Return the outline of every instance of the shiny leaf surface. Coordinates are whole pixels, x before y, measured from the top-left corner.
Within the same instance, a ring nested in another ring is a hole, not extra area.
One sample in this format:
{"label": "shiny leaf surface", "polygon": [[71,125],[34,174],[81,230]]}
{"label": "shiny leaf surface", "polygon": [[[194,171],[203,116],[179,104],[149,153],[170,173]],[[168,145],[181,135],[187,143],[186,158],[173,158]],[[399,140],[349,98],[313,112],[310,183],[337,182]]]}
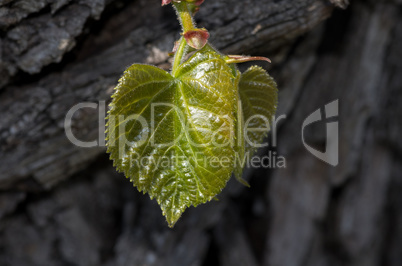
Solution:
{"label": "shiny leaf surface", "polygon": [[237,119],[238,81],[222,56],[206,45],[185,62],[174,72],[174,76],[154,66],[135,64],[127,69],[115,90],[108,117],[107,132],[107,141],[108,151],[117,169],[125,174],[139,190],[147,193],[158,202],[168,222],[169,226],[173,226],[187,207],[194,206],[211,200],[224,188],[234,169],[235,149],[235,126]]}
{"label": "shiny leaf surface", "polygon": [[270,129],[270,123],[271,123],[277,107],[278,97],[277,85],[273,79],[265,70],[258,66],[252,66],[240,76],[239,91],[242,107],[245,130],[244,134],[245,142],[245,153],[249,153],[250,157],[260,147],[263,140],[267,135]]}

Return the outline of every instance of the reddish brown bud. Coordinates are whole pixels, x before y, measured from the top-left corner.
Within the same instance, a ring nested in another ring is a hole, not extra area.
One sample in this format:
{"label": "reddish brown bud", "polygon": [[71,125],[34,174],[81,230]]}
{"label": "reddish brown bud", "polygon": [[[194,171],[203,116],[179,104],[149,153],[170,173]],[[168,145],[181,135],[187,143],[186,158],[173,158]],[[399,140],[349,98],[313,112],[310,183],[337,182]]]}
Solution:
{"label": "reddish brown bud", "polygon": [[162,0],[162,6],[166,5],[172,2],[172,0]]}
{"label": "reddish brown bud", "polygon": [[233,63],[240,63],[252,61],[266,61],[270,63],[271,63],[271,60],[269,58],[256,56],[252,56],[234,55],[227,55],[225,59],[226,63],[230,64]]}
{"label": "reddish brown bud", "polygon": [[205,29],[196,29],[185,32],[183,35],[186,40],[186,41],[189,46],[194,48],[198,50],[204,47],[206,44],[209,38],[209,32]]}

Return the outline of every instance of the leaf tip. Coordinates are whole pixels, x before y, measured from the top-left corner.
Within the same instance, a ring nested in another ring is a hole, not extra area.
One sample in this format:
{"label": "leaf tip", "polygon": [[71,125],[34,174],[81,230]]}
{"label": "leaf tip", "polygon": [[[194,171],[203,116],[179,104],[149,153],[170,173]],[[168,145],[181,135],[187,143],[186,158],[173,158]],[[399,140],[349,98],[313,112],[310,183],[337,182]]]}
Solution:
{"label": "leaf tip", "polygon": [[241,174],[236,173],[235,176],[236,180],[243,185],[249,188],[251,187],[249,183],[244,179],[242,178]]}
{"label": "leaf tip", "polygon": [[184,210],[178,209],[172,209],[165,212],[163,212],[163,213],[165,217],[169,227],[172,228],[174,227],[176,223],[180,218]]}

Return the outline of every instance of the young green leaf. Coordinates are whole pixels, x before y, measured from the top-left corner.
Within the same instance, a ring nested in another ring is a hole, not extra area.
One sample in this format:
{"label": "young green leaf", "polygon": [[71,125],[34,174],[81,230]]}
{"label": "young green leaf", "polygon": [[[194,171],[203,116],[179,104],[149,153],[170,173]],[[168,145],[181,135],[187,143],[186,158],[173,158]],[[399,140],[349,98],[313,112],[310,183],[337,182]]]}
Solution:
{"label": "young green leaf", "polygon": [[258,66],[252,66],[242,74],[239,83],[239,91],[246,130],[244,135],[245,141],[245,153],[249,152],[250,157],[263,141],[264,137],[266,137],[270,129],[270,124],[277,108],[278,96],[277,86],[275,82],[264,69]]}
{"label": "young green leaf", "polygon": [[136,64],[127,69],[115,90],[108,117],[107,132],[107,141],[108,151],[117,169],[125,174],[140,191],[147,192],[151,198],[156,198],[170,226],[174,225],[186,208],[210,201],[224,188],[234,169],[235,151],[235,126],[238,94],[237,87],[238,81],[222,56],[207,45],[178,67],[173,75],[153,66]]}
{"label": "young green leaf", "polygon": [[242,175],[244,167],[245,150],[244,131],[244,117],[241,102],[240,97],[239,97],[237,109],[236,131],[236,159],[234,173],[236,180],[248,187],[250,187],[250,186],[246,180],[242,179]]}

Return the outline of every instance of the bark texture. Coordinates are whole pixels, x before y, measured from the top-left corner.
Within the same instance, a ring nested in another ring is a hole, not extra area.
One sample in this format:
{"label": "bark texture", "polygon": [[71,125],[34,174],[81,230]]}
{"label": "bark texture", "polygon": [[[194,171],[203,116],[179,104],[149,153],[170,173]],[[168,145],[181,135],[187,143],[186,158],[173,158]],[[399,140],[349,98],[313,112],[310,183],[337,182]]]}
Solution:
{"label": "bark texture", "polygon": [[[70,108],[79,102],[107,103],[118,79],[126,67],[135,62],[151,63],[169,69],[168,54],[178,36],[179,26],[170,7],[159,8],[160,0],[35,0],[0,0],[0,265],[194,265],[345,266],[402,266],[402,143],[400,139],[402,110],[402,2],[398,0],[365,1],[287,0],[206,0],[196,18],[199,25],[210,30],[212,44],[225,53],[269,56],[274,64],[263,64],[277,81],[280,90],[278,115],[287,115],[286,119],[278,123],[278,131],[269,148],[261,150],[261,154],[286,157],[286,168],[272,168],[247,169],[245,175],[251,184],[250,190],[232,180],[219,197],[220,201],[188,209],[174,229],[169,229],[156,202],[137,192],[123,176],[115,172],[102,146],[102,114],[92,108],[78,109],[72,120],[73,133],[80,140],[98,140],[100,148],[80,148],[71,144],[64,131],[65,116]],[[339,117],[317,123],[306,128],[304,136],[308,144],[323,151],[326,143],[325,122],[339,121],[339,165],[333,167],[317,159],[303,147],[301,130],[303,121],[314,111],[337,99],[339,103]]]}

